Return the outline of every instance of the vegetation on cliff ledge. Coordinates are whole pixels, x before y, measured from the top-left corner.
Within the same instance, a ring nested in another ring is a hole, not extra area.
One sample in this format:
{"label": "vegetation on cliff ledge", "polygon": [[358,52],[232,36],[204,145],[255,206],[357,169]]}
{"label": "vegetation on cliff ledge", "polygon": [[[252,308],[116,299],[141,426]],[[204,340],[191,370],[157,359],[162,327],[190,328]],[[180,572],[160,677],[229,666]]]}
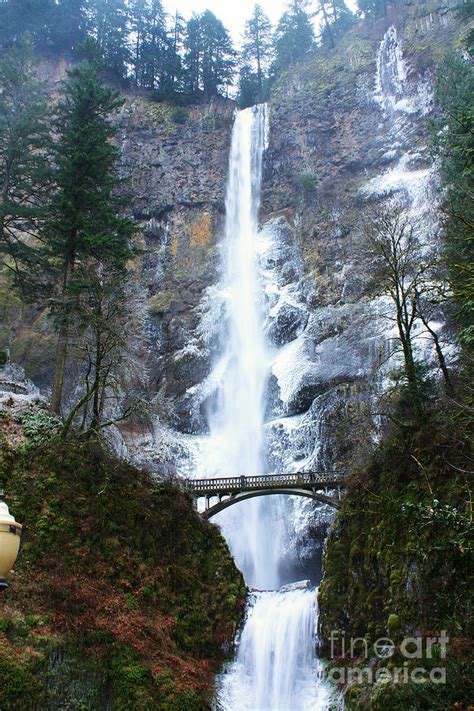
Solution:
{"label": "vegetation on cliff ledge", "polygon": [[[328,539],[324,559],[325,574],[320,588],[321,630],[327,653],[337,665],[364,667],[378,665],[391,669],[405,666],[414,667],[446,666],[447,684],[354,684],[345,692],[348,709],[426,709],[467,708],[474,697],[470,612],[472,608],[473,592],[469,577],[474,547],[472,519],[472,493],[464,464],[470,453],[468,425],[454,410],[439,407],[428,416],[423,426],[401,431],[396,429],[376,452],[369,466],[353,475],[340,513]],[[438,657],[406,660],[397,645],[395,656],[378,660],[372,644],[379,638],[388,638],[399,644],[403,637],[437,637],[445,629],[450,639],[446,661]],[[350,655],[349,638],[365,638],[368,646],[367,656],[361,641],[356,646],[354,655]],[[337,638],[331,653],[330,640],[332,630]],[[343,632],[348,642],[344,654],[341,645]]]}
{"label": "vegetation on cliff ledge", "polygon": [[113,458],[96,443],[55,439],[59,421],[35,407],[17,413],[7,407],[0,412],[1,452],[0,478],[4,481],[12,514],[25,525],[22,549],[9,589],[0,600],[0,693],[2,711],[67,707],[71,709],[93,708],[198,710],[208,708],[214,672],[230,647],[245,595],[244,585],[217,528],[199,519],[188,496],[173,484],[156,482],[149,474]]}

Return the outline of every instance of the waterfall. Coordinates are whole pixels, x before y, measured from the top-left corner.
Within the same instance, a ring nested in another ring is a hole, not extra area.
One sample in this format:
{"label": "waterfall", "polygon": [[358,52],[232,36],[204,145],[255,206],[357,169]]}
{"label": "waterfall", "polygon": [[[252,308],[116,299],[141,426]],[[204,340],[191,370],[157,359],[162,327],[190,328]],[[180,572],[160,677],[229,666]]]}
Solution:
{"label": "waterfall", "polygon": [[393,109],[399,107],[404,97],[404,89],[407,78],[407,70],[397,33],[396,28],[392,26],[385,34],[382,40],[377,57],[376,91],[375,97],[386,110]]}
{"label": "waterfall", "polygon": [[396,29],[393,25],[386,32],[380,44],[377,56],[377,71],[374,98],[382,110],[382,120],[386,123],[381,125],[381,131],[386,126],[385,134],[386,148],[385,156],[389,163],[393,161],[393,165],[368,181],[361,191],[367,195],[386,196],[393,202],[403,206],[406,210],[407,216],[417,225],[420,235],[427,238],[436,227],[432,206],[435,199],[434,188],[436,184],[436,174],[428,152],[428,147],[420,138],[421,117],[430,111],[432,103],[431,85],[427,78],[420,79],[410,78],[410,71],[403,54],[403,46]]}
{"label": "waterfall", "polygon": [[[259,256],[264,239],[258,229],[263,154],[266,142],[266,107],[262,105],[238,112],[233,128],[226,199],[226,215],[222,287],[224,310],[221,326],[221,353],[210,379],[217,385],[208,405],[209,437],[205,447],[204,463],[207,474],[225,476],[251,475],[264,472],[266,467],[264,435],[265,395],[271,359],[264,336],[264,325],[266,314],[265,293]],[[325,685],[318,678],[318,667],[314,652],[315,637],[316,595],[314,590],[292,590],[288,592],[255,592],[241,637],[237,658],[221,679],[217,703],[225,711],[281,711],[326,708],[327,693]],[[216,517],[238,566],[243,572],[247,583],[261,590],[276,590],[281,585],[280,566],[286,507],[283,497],[269,496],[242,502]]]}
{"label": "waterfall", "polygon": [[[268,360],[263,332],[263,305],[256,250],[262,162],[266,139],[266,107],[262,105],[239,112],[235,118],[229,162],[229,171],[226,200],[225,251],[223,267],[226,314],[221,336],[223,355],[215,367],[220,374],[219,385],[209,417],[210,434],[209,451],[214,464],[214,472],[222,476],[253,475],[263,472],[264,464],[263,440],[264,400]],[[268,506],[261,499],[253,499],[216,518],[222,528],[237,564],[243,572],[248,583],[259,588],[274,587],[278,582],[273,563],[276,553],[277,539],[268,535]]]}
{"label": "waterfall", "polygon": [[322,681],[320,667],[313,653],[316,620],[315,593],[311,590],[295,590],[287,593],[267,592],[256,594],[241,637],[237,659],[227,674],[223,676],[219,695],[220,707],[229,711],[305,711],[316,711],[327,708],[329,701],[328,689]]}

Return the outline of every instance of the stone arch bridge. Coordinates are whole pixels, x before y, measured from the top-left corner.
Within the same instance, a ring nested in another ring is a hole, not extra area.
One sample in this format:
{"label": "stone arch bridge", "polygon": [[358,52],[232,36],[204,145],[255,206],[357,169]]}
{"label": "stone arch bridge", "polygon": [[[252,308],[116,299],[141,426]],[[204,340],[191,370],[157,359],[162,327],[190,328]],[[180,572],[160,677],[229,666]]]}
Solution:
{"label": "stone arch bridge", "polygon": [[[295,495],[307,497],[335,508],[340,508],[340,503],[345,477],[342,473],[334,472],[302,472],[287,474],[268,474],[264,475],[188,480],[182,483],[192,496],[197,510],[199,499],[205,499],[205,508],[201,515],[207,519],[229,507],[244,500],[259,496],[276,495]],[[217,502],[212,504],[211,500],[216,498]]]}

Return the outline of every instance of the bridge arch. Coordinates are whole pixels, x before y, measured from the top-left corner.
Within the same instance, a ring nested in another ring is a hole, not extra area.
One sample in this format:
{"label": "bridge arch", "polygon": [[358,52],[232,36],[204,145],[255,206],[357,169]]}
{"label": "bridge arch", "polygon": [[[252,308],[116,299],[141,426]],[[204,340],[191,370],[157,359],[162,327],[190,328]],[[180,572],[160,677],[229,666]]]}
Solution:
{"label": "bridge arch", "polygon": [[[224,510],[243,501],[260,496],[277,495],[293,495],[306,497],[327,505],[331,506],[336,509],[340,509],[340,501],[332,497],[318,491],[312,491],[307,489],[291,488],[280,488],[268,488],[257,490],[242,491],[236,494],[229,494],[227,498],[223,498],[217,503],[204,510],[201,515],[207,520]],[[211,498],[211,495],[205,498]],[[214,496],[218,496],[217,492]]]}

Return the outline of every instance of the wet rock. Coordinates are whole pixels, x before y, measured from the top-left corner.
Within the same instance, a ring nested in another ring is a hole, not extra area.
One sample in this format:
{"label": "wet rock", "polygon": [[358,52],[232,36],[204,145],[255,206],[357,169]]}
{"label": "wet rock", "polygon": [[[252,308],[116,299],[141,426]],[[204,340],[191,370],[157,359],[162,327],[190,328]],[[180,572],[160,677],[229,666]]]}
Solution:
{"label": "wet rock", "polygon": [[280,389],[276,378],[272,373],[267,382],[264,400],[266,404],[265,419],[269,420],[284,414],[284,410],[280,395]]}
{"label": "wet rock", "polygon": [[318,395],[325,391],[329,386],[329,384],[320,379],[315,375],[311,374],[306,374],[303,378],[298,388],[294,391],[289,399],[285,404],[285,410],[288,415],[297,415],[307,412]]}
{"label": "wet rock", "polygon": [[210,368],[210,354],[208,349],[204,348],[197,343],[190,343],[188,346],[174,354],[171,368],[175,385],[173,394],[182,395],[190,388],[203,380],[208,375]]}
{"label": "wet rock", "polygon": [[277,346],[282,346],[297,337],[303,330],[308,320],[308,314],[301,309],[290,304],[285,304],[279,310],[274,319],[270,322],[267,333],[269,339]]}
{"label": "wet rock", "polygon": [[174,416],[174,425],[178,431],[185,434],[198,435],[206,434],[208,430],[207,418],[206,414],[205,407],[202,403],[196,402],[192,395],[186,394],[176,406]]}
{"label": "wet rock", "polygon": [[279,589],[279,593],[285,593],[292,592],[298,590],[306,590],[311,588],[311,580],[303,580],[297,582],[284,585]]}

